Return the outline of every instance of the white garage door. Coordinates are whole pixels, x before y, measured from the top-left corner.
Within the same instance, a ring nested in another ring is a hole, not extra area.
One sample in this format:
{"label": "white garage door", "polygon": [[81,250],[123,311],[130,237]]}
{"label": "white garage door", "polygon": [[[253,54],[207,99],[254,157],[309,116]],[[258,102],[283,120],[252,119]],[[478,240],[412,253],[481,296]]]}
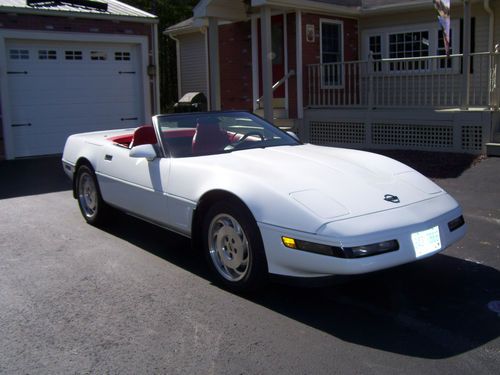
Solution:
{"label": "white garage door", "polygon": [[30,41],[9,41],[6,45],[7,70],[11,123],[3,126],[11,126],[14,155],[16,157],[61,153],[67,136],[74,133],[136,126],[144,122],[144,106],[141,83],[139,48],[126,44],[109,44]]}

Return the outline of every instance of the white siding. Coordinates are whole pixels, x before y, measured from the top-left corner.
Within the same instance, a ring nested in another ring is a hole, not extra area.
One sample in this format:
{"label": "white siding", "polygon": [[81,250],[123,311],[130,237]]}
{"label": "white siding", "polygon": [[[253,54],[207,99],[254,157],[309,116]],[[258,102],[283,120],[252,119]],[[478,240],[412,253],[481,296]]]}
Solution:
{"label": "white siding", "polygon": [[205,42],[205,35],[201,33],[197,32],[195,33],[187,34],[178,36],[179,42],[180,63],[181,95],[190,92],[203,92],[208,98],[207,71],[207,64]]}

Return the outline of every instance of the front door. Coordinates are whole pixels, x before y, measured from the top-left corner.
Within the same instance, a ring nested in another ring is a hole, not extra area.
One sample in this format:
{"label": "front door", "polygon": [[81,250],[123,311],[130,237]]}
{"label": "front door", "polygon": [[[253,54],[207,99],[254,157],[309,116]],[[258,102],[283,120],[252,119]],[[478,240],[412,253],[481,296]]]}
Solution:
{"label": "front door", "polygon": [[[272,41],[272,53],[273,61],[272,65],[273,77],[273,84],[277,82],[284,77],[285,73],[284,64],[285,57],[284,56],[284,30],[283,15],[272,16],[271,23],[271,27],[272,33],[271,37]],[[283,84],[274,91],[273,98],[285,98],[285,85]]]}
{"label": "front door", "polygon": [[[285,76],[285,67],[284,62],[285,58],[284,37],[284,24],[283,15],[276,15],[271,17],[271,39],[272,43],[271,47],[272,69],[272,85]],[[260,19],[259,21],[258,35],[259,45],[259,69],[261,73],[259,84],[259,92],[263,94],[262,73],[262,53],[261,36]],[[285,86],[283,85],[273,91],[273,98],[285,98]]]}

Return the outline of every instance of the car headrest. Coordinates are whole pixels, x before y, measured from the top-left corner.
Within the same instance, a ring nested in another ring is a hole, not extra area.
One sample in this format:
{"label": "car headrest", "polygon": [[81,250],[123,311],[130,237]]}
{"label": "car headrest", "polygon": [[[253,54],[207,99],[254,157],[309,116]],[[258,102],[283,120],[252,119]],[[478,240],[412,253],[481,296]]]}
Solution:
{"label": "car headrest", "polygon": [[145,125],[138,127],[134,132],[133,139],[131,143],[130,147],[134,147],[139,145],[148,144],[156,144],[157,140],[155,132],[153,126],[149,125]]}
{"label": "car headrest", "polygon": [[217,122],[198,122],[197,125],[195,134],[193,138],[192,144],[192,148],[193,154],[197,155],[202,154],[208,154],[217,152],[222,150],[228,143],[228,138],[226,132],[221,130]]}

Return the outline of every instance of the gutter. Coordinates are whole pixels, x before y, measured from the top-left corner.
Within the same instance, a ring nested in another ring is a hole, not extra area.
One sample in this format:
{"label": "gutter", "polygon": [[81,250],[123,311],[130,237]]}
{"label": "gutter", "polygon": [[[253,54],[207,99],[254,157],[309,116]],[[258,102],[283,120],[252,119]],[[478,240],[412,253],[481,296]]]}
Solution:
{"label": "gutter", "polygon": [[177,70],[177,82],[178,100],[182,99],[181,98],[181,76],[180,55],[180,42],[178,38],[177,38],[172,34],[165,31],[164,34],[169,36],[170,38],[176,42],[176,60]]}
{"label": "gutter", "polygon": [[322,12],[326,14],[332,14],[355,17],[359,16],[361,7],[353,7],[337,5],[332,4],[306,0],[252,0],[251,3],[252,7],[267,6],[292,9],[298,9],[311,12]]}
{"label": "gutter", "polygon": [[59,10],[33,9],[14,7],[0,7],[0,13],[31,15],[51,16],[75,18],[92,19],[100,19],[116,21],[139,23],[145,23],[156,24],[160,22],[156,16],[146,17],[142,17],[118,15],[94,13],[65,11]]}

